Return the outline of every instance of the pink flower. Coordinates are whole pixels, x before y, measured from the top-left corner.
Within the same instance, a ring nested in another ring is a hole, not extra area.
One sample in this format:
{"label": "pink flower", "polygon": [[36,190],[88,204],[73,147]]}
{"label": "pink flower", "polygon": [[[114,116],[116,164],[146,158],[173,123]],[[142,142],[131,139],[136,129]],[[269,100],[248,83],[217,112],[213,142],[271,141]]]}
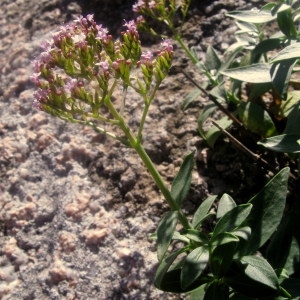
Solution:
{"label": "pink flower", "polygon": [[140,12],[141,9],[146,8],[146,2],[145,4],[144,0],[140,0],[132,6],[132,10],[135,12]]}
{"label": "pink flower", "polygon": [[49,41],[42,41],[41,46],[43,50],[48,51],[51,49],[51,45]]}
{"label": "pink flower", "polygon": [[101,61],[99,64],[102,68],[104,72],[105,72],[109,71],[109,67],[110,67],[108,62],[106,61]]}
{"label": "pink flower", "polygon": [[40,78],[39,78],[41,73],[35,73],[31,76],[30,77],[31,81],[37,86],[40,86]]}
{"label": "pink flower", "polygon": [[150,51],[146,51],[148,52],[143,52],[141,56],[141,60],[143,63],[148,62],[150,62],[153,56],[152,52]]}
{"label": "pink flower", "polygon": [[100,25],[96,25],[97,33],[96,39],[106,42],[108,35],[108,31],[105,27],[104,29],[101,24]]}
{"label": "pink flower", "polygon": [[87,19],[85,18],[81,15],[75,19],[74,22],[77,23],[81,24],[83,27],[87,27],[88,25]]}
{"label": "pink flower", "polygon": [[94,14],[88,14],[86,17],[87,20],[92,23],[94,22],[94,18],[93,20],[94,16]]}
{"label": "pink flower", "polygon": [[127,27],[129,32],[134,33],[134,34],[137,33],[137,29],[136,24],[134,20],[132,20],[128,22],[125,21],[124,26],[126,26]]}
{"label": "pink flower", "polygon": [[78,84],[78,80],[76,79],[72,79],[66,83],[64,87],[65,92],[68,93],[72,94],[73,91],[77,88]]}
{"label": "pink flower", "polygon": [[154,1],[150,1],[148,4],[148,5],[150,9],[154,9],[156,5],[156,2]]}
{"label": "pink flower", "polygon": [[39,73],[41,69],[41,64],[39,59],[35,59],[32,63],[33,64],[33,68],[36,73]]}
{"label": "pink flower", "polygon": [[140,17],[139,15],[136,19],[136,24],[139,25],[144,23],[145,21],[144,17],[140,15]]}
{"label": "pink flower", "polygon": [[161,45],[163,49],[163,51],[172,52],[173,52],[173,48],[172,41],[169,39],[164,39],[162,43],[161,41]]}
{"label": "pink flower", "polygon": [[49,96],[50,92],[49,90],[42,89],[38,89],[34,94],[35,100],[41,103],[46,102],[47,98],[48,100],[48,94]]}
{"label": "pink flower", "polygon": [[42,106],[40,102],[38,100],[34,99],[34,101],[32,103],[32,107],[39,110],[42,110]]}

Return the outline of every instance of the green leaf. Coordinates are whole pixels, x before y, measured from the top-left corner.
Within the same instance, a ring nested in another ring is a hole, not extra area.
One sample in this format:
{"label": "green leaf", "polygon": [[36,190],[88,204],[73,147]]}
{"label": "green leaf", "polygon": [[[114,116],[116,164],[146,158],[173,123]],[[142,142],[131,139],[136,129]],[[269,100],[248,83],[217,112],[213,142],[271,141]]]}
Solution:
{"label": "green leaf", "polygon": [[259,83],[253,84],[251,85],[251,89],[248,98],[248,102],[254,102],[261,98],[261,96],[273,89],[273,85],[270,81],[270,83]]}
{"label": "green leaf", "polygon": [[287,98],[288,86],[292,72],[297,60],[294,58],[290,58],[292,59],[289,59],[273,63],[270,71],[273,85],[273,87],[277,92],[282,100]]}
{"label": "green leaf", "polygon": [[288,120],[284,132],[284,134],[271,137],[258,142],[258,144],[264,146],[264,147],[273,151],[287,153],[300,153],[300,130],[299,126],[300,118],[300,111],[299,109],[300,105],[298,102],[290,111],[288,115]]}
{"label": "green leaf", "polygon": [[163,278],[159,287],[157,285],[156,287],[164,291],[174,293],[186,293],[191,291],[194,290],[200,286],[205,284],[213,280],[208,276],[203,276],[199,277],[196,281],[185,290],[182,289],[181,284],[181,269],[177,268],[179,269],[174,269],[169,271],[165,273]]}
{"label": "green leaf", "polygon": [[277,228],[281,220],[285,206],[287,191],[287,186],[289,174],[289,168],[284,168],[273,177],[264,187],[264,188],[249,201],[253,206],[250,214],[247,219],[246,225],[250,227],[252,232],[250,238],[244,245],[240,252],[243,255],[253,253],[268,240]]}
{"label": "green leaf", "polygon": [[225,56],[223,60],[222,64],[219,69],[219,71],[222,71],[227,69],[230,67],[237,55],[238,54],[244,49],[243,45],[236,45],[236,47],[234,49],[232,48],[226,50]]}
{"label": "green leaf", "polygon": [[206,217],[211,208],[212,205],[215,200],[216,200],[217,196],[213,195],[215,196],[210,196],[201,203],[201,204],[196,211],[193,217],[192,222],[192,226],[195,228],[197,228]]}
{"label": "green leaf", "polygon": [[258,64],[247,65],[249,66],[244,66],[230,69],[220,72],[224,75],[237,80],[252,83],[266,83],[271,82],[270,70],[271,66],[269,64],[265,63],[256,63]]}
{"label": "green leaf", "polygon": [[238,108],[238,113],[241,120],[246,128],[252,132],[264,137],[268,137],[273,135],[277,133],[276,128],[270,116],[266,110],[265,110],[259,105],[255,103],[251,102],[246,103],[242,102]]}
{"label": "green leaf", "polygon": [[272,39],[267,39],[262,41],[256,45],[252,52],[252,59],[253,63],[257,63],[259,60],[262,54],[264,54],[279,47],[281,43],[281,39],[277,38],[270,38]]}
{"label": "green leaf", "polygon": [[209,261],[209,250],[207,246],[202,246],[195,249],[190,253],[189,253],[185,259],[183,267],[181,273],[181,285],[184,290],[192,284],[203,272],[206,268]]}
{"label": "green leaf", "polygon": [[160,222],[157,229],[157,252],[158,260],[161,262],[169,246],[175,231],[178,220],[178,212],[176,211],[169,211],[171,212],[167,212]]}
{"label": "green leaf", "polygon": [[198,242],[204,244],[208,243],[208,241],[207,236],[203,233],[197,230],[193,229],[187,229],[189,230],[185,230],[183,233],[184,236],[193,241]]}
{"label": "green leaf", "polygon": [[231,264],[237,248],[237,244],[239,243],[239,238],[232,234],[231,233],[223,232],[213,239],[210,246],[211,250],[210,259],[210,264],[212,272],[216,278],[222,277],[227,271]]}
{"label": "green leaf", "polygon": [[[205,133],[205,137],[206,141],[211,148],[213,148],[215,143],[220,135],[221,135],[221,130],[214,125]],[[224,116],[219,120],[215,122],[222,128],[225,129],[229,128],[232,124],[232,120],[230,119],[226,116]]]}
{"label": "green leaf", "polygon": [[299,127],[300,121],[300,103],[298,102],[292,109],[289,114],[288,117],[288,119],[285,130],[284,131],[285,134],[293,134],[300,135],[300,125]]}
{"label": "green leaf", "polygon": [[277,15],[277,20],[280,30],[289,38],[296,38],[297,36],[297,30],[294,24],[293,19],[292,11],[290,8],[283,11],[280,11]]}
{"label": "green leaf", "polygon": [[173,184],[172,182],[171,193],[172,197],[176,203],[180,206],[187,195],[189,191],[191,183],[193,166],[194,166],[194,151],[186,156],[182,164],[178,173],[174,179]]}
{"label": "green leaf", "polygon": [[217,70],[219,69],[221,65],[221,61],[217,54],[215,49],[211,46],[210,45],[207,49],[206,54],[206,59],[204,64],[207,69],[207,70],[211,71],[213,70]]}
{"label": "green leaf", "polygon": [[[162,286],[166,286],[166,278],[167,273],[170,267],[174,261],[178,256],[186,251],[187,250],[183,248],[173,252],[169,255],[164,258],[161,262],[156,272],[154,283],[154,284],[157,288],[162,290],[166,290],[166,287],[165,288]],[[179,284],[179,279],[178,282]]]}
{"label": "green leaf", "polygon": [[299,239],[296,239],[294,236],[291,241],[291,242],[286,260],[284,267],[289,273],[289,274],[293,274],[299,271],[300,269],[300,252]]}
{"label": "green leaf", "polygon": [[207,105],[206,105],[201,112],[198,119],[198,130],[201,137],[205,140],[206,140],[205,122],[207,121],[207,120],[213,113],[217,108],[217,107],[215,104],[211,103]]}
{"label": "green leaf", "polygon": [[247,264],[247,266],[245,270],[245,274],[250,278],[259,282],[275,290],[278,289],[279,285],[278,279],[275,272],[269,263],[263,258],[259,256],[245,256],[239,260],[243,263]]}
{"label": "green leaf", "polygon": [[217,213],[216,218],[219,219],[224,216],[224,215],[235,207],[237,206],[235,202],[232,197],[225,193],[221,198],[218,205]]}
{"label": "green leaf", "polygon": [[292,110],[294,106],[298,104],[300,100],[300,90],[293,90],[288,93],[288,100],[284,101],[281,103],[280,112],[283,117],[287,117]]}
{"label": "green leaf", "polygon": [[181,234],[177,231],[175,231],[173,235],[172,240],[177,240],[188,244],[190,241],[190,239],[185,236]]}
{"label": "green leaf", "polygon": [[251,234],[251,228],[248,226],[242,226],[231,232],[234,235],[246,241],[250,238]]}
{"label": "green leaf", "polygon": [[193,89],[184,99],[184,101],[181,107],[182,110],[185,111],[193,101],[194,101],[200,96],[202,92],[197,88],[195,89]]}
{"label": "green leaf", "polygon": [[255,24],[247,23],[249,22],[236,21],[236,25],[238,26],[239,30],[236,31],[235,35],[239,35],[247,33],[247,34],[251,34],[252,37],[257,36],[258,36],[259,32],[257,26]]}
{"label": "green leaf", "polygon": [[288,211],[285,215],[276,232],[273,236],[267,248],[266,254],[266,258],[272,266],[276,269],[280,269],[284,268],[287,272],[290,277],[294,273],[300,271],[300,239],[298,231],[299,220],[300,216],[299,204]]}
{"label": "green leaf", "polygon": [[292,134],[281,134],[283,135],[279,135],[272,137],[268,138],[258,142],[257,144],[263,146],[268,149],[276,152],[291,153],[300,153],[300,135]]}
{"label": "green leaf", "polygon": [[209,285],[206,291],[205,295],[204,300],[228,300],[229,298],[229,287],[224,284],[220,282],[215,281],[210,284]]}
{"label": "green leaf", "polygon": [[276,14],[275,16],[270,12],[272,11],[265,10],[261,10],[255,9],[257,10],[252,9],[254,10],[240,11],[233,11],[226,14],[226,16],[228,16],[240,21],[257,24],[262,24],[276,19]]}
{"label": "green leaf", "polygon": [[238,227],[243,223],[250,213],[252,208],[252,204],[248,203],[249,204],[243,204],[233,208],[233,209],[229,211],[221,218],[220,218],[215,227],[213,232],[213,236],[212,238],[216,237],[217,235],[223,232],[230,232],[237,228]]}
{"label": "green leaf", "polygon": [[257,256],[244,256],[239,260],[235,260],[232,264],[228,273],[224,278],[225,283],[232,287],[234,291],[246,296],[255,298],[259,298],[270,297],[274,296],[278,293],[279,289],[279,284],[278,279],[275,272],[271,266],[264,258]]}
{"label": "green leaf", "polygon": [[300,58],[300,44],[299,42],[290,45],[286,47],[277,54],[271,61],[272,63],[281,61],[286,60],[292,59],[296,59]]}
{"label": "green leaf", "polygon": [[198,288],[186,294],[187,298],[187,300],[203,300],[206,292],[205,289],[206,285],[203,285]]}

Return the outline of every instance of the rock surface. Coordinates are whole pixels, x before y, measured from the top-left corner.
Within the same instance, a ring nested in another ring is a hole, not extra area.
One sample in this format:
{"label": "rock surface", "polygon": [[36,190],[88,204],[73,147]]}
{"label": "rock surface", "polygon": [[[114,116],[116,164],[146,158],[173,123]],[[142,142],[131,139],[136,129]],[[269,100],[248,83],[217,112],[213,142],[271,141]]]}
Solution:
{"label": "rock surface", "polygon": [[[95,133],[92,129],[63,122],[31,108],[34,89],[30,81],[32,70],[31,61],[39,54],[41,42],[51,36],[61,24],[67,23],[80,14],[95,13],[96,20],[110,28],[113,33],[121,31],[123,20],[132,18],[131,1],[117,0],[113,1],[29,0],[1,0],[0,39],[0,299],[6,300],[57,299],[100,299],[182,299],[183,295],[172,295],[156,290],[152,283],[157,264],[155,243],[147,238],[155,229],[160,218],[167,208],[149,175],[132,150],[126,148],[104,136]],[[200,140],[197,130],[197,116],[204,100],[200,99],[186,113],[180,109],[184,96],[194,88],[181,73],[173,71],[160,89],[150,111],[145,130],[145,147],[165,179],[170,184],[185,155],[196,148]],[[184,28],[185,35],[191,46],[197,46],[201,57],[210,43],[221,51],[234,41],[232,21],[224,17],[224,12],[237,8],[247,8],[255,1],[228,1],[203,1],[195,4],[190,17]],[[195,172],[193,176],[193,197],[195,201],[187,204],[186,210],[192,212],[200,201],[208,194],[223,192],[223,180],[207,178]],[[175,65],[195,73],[183,52],[176,48]],[[132,117],[138,108],[140,99],[134,94],[129,94]],[[206,149],[198,149],[198,157],[203,157]],[[146,47],[157,47],[154,43]],[[200,74],[193,74],[200,80]]]}

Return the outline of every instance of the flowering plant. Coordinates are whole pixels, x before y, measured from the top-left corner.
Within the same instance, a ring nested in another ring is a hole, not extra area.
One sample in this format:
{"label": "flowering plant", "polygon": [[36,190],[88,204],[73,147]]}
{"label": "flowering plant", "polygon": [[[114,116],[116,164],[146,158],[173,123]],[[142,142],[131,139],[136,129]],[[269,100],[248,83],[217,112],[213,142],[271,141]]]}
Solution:
{"label": "flowering plant", "polygon": [[[169,190],[143,147],[143,129],[149,108],[160,85],[170,69],[173,55],[173,48],[170,40],[164,40],[161,45],[161,49],[155,57],[151,52],[142,52],[136,21],[125,22],[126,30],[121,33],[120,39],[114,40],[105,28],[96,24],[92,14],[85,17],[79,17],[73,24],[62,27],[60,31],[54,34],[52,40],[43,44],[44,51],[34,62],[35,74],[31,77],[38,89],[35,94],[34,107],[64,120],[90,126],[98,132],[104,133],[136,151],[156,183],[170,209],[162,218],[153,236],[157,241],[157,256],[160,263],[156,273],[155,286],[162,290],[179,293],[192,291],[199,300],[204,295],[204,299],[228,299],[231,294],[235,297],[246,295],[253,297],[272,297],[276,295],[291,296],[282,286],[279,278],[282,272],[276,273],[266,259],[255,255],[256,250],[263,246],[277,228],[283,213],[289,172],[287,167],[278,173],[265,187],[262,192],[253,197],[247,204],[237,205],[229,195],[222,196],[217,210],[212,206],[217,197],[212,196],[203,201],[192,218],[188,218],[181,208],[190,188],[193,166],[193,153],[186,156]],[[173,37],[180,42],[174,20],[180,6],[182,15],[186,15],[190,1],[140,1],[133,7],[137,11],[148,12],[156,15],[156,11],[166,14],[161,17],[174,27]],[[126,113],[126,92],[129,87],[141,96],[143,108],[137,128],[133,128]],[[117,87],[121,87],[124,95],[121,103],[113,99],[113,95]],[[207,220],[215,228],[210,232],[205,232]],[[116,130],[109,131],[105,129],[104,124],[108,124]],[[138,22],[143,22],[139,17]],[[259,274],[259,280],[255,277]]]}

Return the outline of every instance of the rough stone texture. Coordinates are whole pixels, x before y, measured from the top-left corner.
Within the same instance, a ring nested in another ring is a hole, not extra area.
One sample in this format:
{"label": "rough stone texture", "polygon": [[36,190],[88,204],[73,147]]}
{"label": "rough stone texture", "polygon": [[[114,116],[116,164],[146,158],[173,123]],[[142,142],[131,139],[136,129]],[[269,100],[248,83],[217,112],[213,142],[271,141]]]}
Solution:
{"label": "rough stone texture", "polygon": [[[132,151],[88,128],[66,123],[31,108],[34,89],[29,78],[32,73],[31,62],[39,52],[41,41],[47,39],[61,24],[66,23],[79,14],[95,13],[96,19],[116,32],[121,30],[123,20],[131,17],[131,1],[118,0],[114,1],[13,0],[1,0],[0,39],[0,298],[4,300],[59,299],[152,299],[180,299],[184,296],[165,294],[155,289],[152,284],[157,261],[154,242],[147,238],[155,229],[160,218],[167,207],[144,167]],[[197,133],[197,115],[204,99],[200,99],[186,113],[181,110],[182,99],[193,87],[182,74],[174,70],[161,87],[150,111],[145,128],[145,147],[165,179],[171,183],[184,157],[199,144],[200,138]],[[245,8],[250,6],[243,1],[205,1],[194,5],[193,14],[184,28],[186,37],[191,45],[198,47],[200,57],[204,57],[204,52],[211,43],[220,51],[233,42],[231,21],[224,17],[224,12],[238,7]],[[193,178],[193,200],[185,209],[190,212],[208,194],[224,190],[222,180],[216,182],[195,171]],[[189,73],[191,67],[183,52],[177,48],[174,65],[185,68]],[[137,116],[140,98],[133,94],[129,94],[132,123]],[[197,157],[205,162],[206,149],[199,149]]]}

